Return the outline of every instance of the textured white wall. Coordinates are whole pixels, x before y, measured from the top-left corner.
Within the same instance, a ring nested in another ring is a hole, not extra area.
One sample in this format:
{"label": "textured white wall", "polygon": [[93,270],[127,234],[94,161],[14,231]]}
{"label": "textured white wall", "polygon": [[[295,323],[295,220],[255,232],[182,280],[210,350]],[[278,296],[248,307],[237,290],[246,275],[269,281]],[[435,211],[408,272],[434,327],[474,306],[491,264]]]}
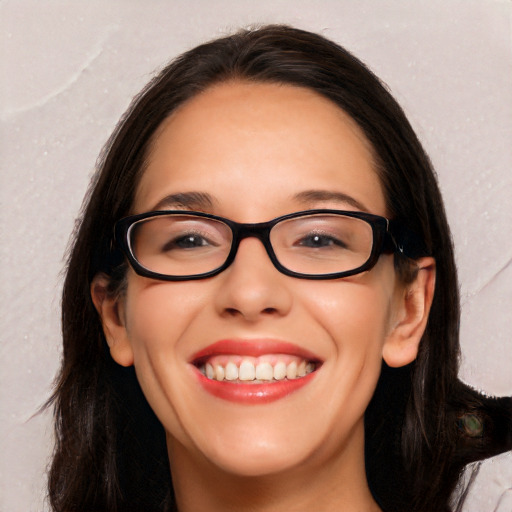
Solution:
{"label": "textured white wall", "polygon": [[[466,381],[490,394],[512,394],[512,143],[512,3],[508,0],[281,0],[238,1],[232,0],[107,1],[5,0],[0,3],[1,72],[0,271],[1,294],[0,433],[0,510],[7,512],[43,511],[45,470],[51,448],[51,415],[32,416],[48,396],[59,361],[59,298],[64,251],[99,151],[132,97],[168,59],[199,42],[253,23],[284,22],[321,32],[351,49],[382,77],[405,108],[437,168],[455,238],[463,303],[462,335],[463,357],[462,376]],[[508,454],[486,463],[471,494],[466,512],[512,511],[512,495],[501,493],[512,486],[512,458]]]}

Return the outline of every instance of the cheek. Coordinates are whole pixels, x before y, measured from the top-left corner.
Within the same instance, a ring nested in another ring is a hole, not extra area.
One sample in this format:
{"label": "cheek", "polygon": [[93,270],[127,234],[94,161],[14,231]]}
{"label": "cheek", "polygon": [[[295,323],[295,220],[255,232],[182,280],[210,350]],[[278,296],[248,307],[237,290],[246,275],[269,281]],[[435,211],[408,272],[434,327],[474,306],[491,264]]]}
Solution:
{"label": "cheek", "polygon": [[205,292],[191,290],[191,283],[159,282],[137,277],[129,282],[127,293],[125,320],[128,335],[135,353],[148,352],[164,349],[172,353],[172,349],[179,350],[181,336],[187,329],[192,321],[199,317],[203,309],[208,296]]}
{"label": "cheek", "polygon": [[128,338],[134,354],[134,365],[139,383],[149,404],[167,430],[172,431],[176,437],[185,441],[186,437],[179,411],[186,410],[186,393],[182,387],[187,377],[183,363],[184,355],[187,349],[185,335],[202,322],[202,314],[209,296],[208,289],[190,283],[170,283],[153,281],[137,276],[129,280],[125,303],[125,322]]}
{"label": "cheek", "polygon": [[349,409],[354,409],[353,413],[358,415],[363,413],[373,393],[381,371],[383,347],[388,333],[393,307],[393,290],[392,281],[372,280],[371,287],[368,282],[372,276],[368,275],[356,279],[318,284],[327,284],[310,290],[304,303],[310,315],[329,337],[331,354],[326,363],[332,382],[329,407],[336,409],[336,400],[341,398],[348,408],[341,413],[350,416]]}
{"label": "cheek", "polygon": [[348,351],[364,355],[366,351],[371,352],[380,352],[389,328],[392,306],[392,294],[379,285],[371,287],[357,281],[345,281],[337,283],[330,283],[321,290],[308,294],[308,309],[319,324],[323,326],[332,339],[333,345],[339,353]]}

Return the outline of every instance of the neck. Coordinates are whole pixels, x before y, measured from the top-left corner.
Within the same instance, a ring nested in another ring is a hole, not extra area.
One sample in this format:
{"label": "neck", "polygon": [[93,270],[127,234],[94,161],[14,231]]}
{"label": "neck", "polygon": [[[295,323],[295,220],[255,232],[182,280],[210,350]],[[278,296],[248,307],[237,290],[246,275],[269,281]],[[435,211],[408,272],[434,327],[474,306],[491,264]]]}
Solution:
{"label": "neck", "polygon": [[226,472],[211,462],[199,456],[193,457],[183,446],[172,439],[168,439],[168,448],[173,478],[173,484],[179,512],[197,512],[198,510],[212,512],[281,512],[286,509],[301,512],[342,510],[346,512],[381,512],[369,491],[364,466],[364,432],[362,427],[341,452],[327,460],[315,461],[315,455],[298,467],[270,475],[252,477],[242,476]]}

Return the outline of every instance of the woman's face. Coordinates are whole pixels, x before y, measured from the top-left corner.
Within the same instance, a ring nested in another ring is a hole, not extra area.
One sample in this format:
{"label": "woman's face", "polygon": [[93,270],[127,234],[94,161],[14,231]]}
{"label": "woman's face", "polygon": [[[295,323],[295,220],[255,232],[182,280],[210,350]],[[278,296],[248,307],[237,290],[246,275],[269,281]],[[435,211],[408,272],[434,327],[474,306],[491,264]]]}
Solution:
{"label": "woman's face", "polygon": [[[352,464],[362,456],[363,415],[378,380],[384,348],[399,318],[403,291],[394,274],[392,255],[382,255],[373,270],[345,279],[321,281],[306,280],[285,276],[275,269],[258,238],[243,239],[233,264],[218,276],[197,281],[165,282],[142,277],[128,270],[126,294],[119,300],[119,327],[106,329],[114,358],[124,365],[133,364],[147,399],[164,426],[173,460],[184,458],[242,475],[265,475],[297,467],[318,466],[334,458]],[[386,216],[386,205],[369,144],[356,124],[330,101],[307,89],[283,85],[231,82],[212,87],[180,107],[159,129],[135,198],[135,214],[158,209],[186,209],[204,211],[244,223],[263,222],[288,213],[317,208],[360,210]],[[217,381],[202,375],[197,363],[200,354],[202,365],[210,360],[213,366],[238,366],[246,361],[278,373],[288,371],[290,363],[302,364],[314,361],[316,370],[304,377],[274,380],[255,388],[254,381]]]}

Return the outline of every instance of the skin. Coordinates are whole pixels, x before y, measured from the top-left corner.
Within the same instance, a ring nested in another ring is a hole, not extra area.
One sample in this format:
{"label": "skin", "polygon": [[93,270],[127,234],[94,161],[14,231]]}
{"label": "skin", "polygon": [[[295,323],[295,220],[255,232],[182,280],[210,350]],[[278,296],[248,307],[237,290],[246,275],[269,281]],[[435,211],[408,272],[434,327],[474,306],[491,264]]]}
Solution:
{"label": "skin", "polygon": [[[257,238],[243,240],[234,263],[224,272],[210,279],[184,282],[159,282],[128,272],[126,294],[113,298],[106,293],[107,278],[99,274],[90,287],[114,360],[125,366],[134,364],[146,398],[165,427],[174,485],[180,512],[203,510],[269,511],[343,510],[347,512],[380,510],[369,492],[364,469],[364,413],[378,381],[382,358],[393,367],[407,364],[415,358],[433,296],[435,268],[432,258],[418,260],[418,278],[406,288],[396,279],[392,255],[383,255],[371,271],[341,280],[315,281],[292,278],[277,272]],[[282,85],[228,82],[209,89],[180,107],[158,130],[135,198],[134,213],[153,210],[169,194],[200,192],[211,195],[211,204],[187,205],[241,222],[262,222],[288,213],[311,208],[360,209],[386,217],[385,199],[375,168],[371,147],[354,121],[328,100],[307,89]],[[216,341],[228,338],[249,340],[263,338],[290,342],[314,353],[324,362],[310,383],[285,398],[266,404],[239,404],[217,398],[202,390],[190,361],[193,354]],[[354,201],[298,199],[296,195],[312,189],[348,194]]]}

